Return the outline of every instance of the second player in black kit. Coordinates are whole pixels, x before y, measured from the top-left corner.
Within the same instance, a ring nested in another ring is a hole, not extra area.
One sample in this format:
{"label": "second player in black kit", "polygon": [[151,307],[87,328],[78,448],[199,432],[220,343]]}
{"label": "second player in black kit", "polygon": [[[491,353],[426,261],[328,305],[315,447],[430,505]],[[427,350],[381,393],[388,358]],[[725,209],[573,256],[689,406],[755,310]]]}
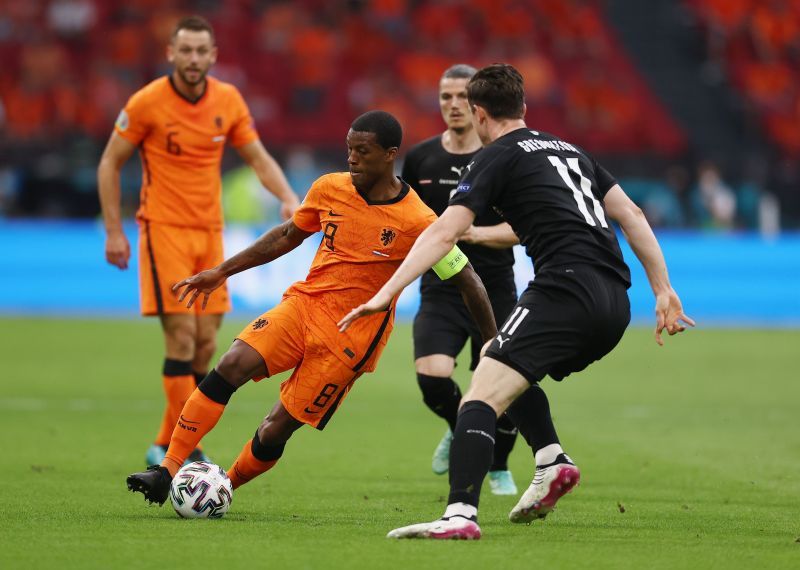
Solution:
{"label": "second player in black kit", "polygon": [[[414,322],[414,359],[433,354],[445,354],[456,357],[467,340],[471,340],[472,359],[470,369],[476,367],[482,343],[480,334],[466,309],[458,289],[450,282],[441,280],[431,269],[420,278],[421,305]],[[443,148],[440,135],[416,145],[408,152],[401,176],[438,216],[444,212],[458,184],[461,173],[477,153],[451,154]],[[457,245],[466,255],[483,282],[491,300],[497,322],[502,322],[510,313],[517,301],[517,296],[513,270],[514,257],[512,249],[494,249],[461,241]],[[496,212],[490,211],[476,218],[474,226],[494,226],[504,221]]]}
{"label": "second player in black kit", "polygon": [[[451,283],[438,277],[430,270],[422,276],[420,285],[421,305],[414,324],[414,348],[415,358],[432,354],[445,354],[456,356],[469,338],[472,339],[472,357],[471,370],[475,367],[482,344],[480,334],[465,308],[459,290]],[[443,213],[455,191],[462,173],[477,152],[465,154],[453,154],[443,148],[440,134],[413,147],[406,157],[401,176],[420,196],[423,200],[438,216]],[[497,322],[501,322],[509,315],[517,300],[513,269],[514,257],[512,249],[496,249],[459,241],[458,246],[466,255],[485,285],[494,309]],[[505,221],[495,212],[490,210],[475,218],[474,226],[494,226]],[[448,319],[440,319],[434,316],[443,312]],[[451,332],[451,325],[457,327],[457,332]]]}
{"label": "second player in black kit", "polygon": [[[458,288],[429,270],[421,278],[421,303],[413,324],[414,355],[417,379],[425,404],[436,414],[445,420],[449,427],[433,454],[432,469],[437,474],[445,474],[449,465],[449,450],[462,394],[460,388],[451,377],[456,358],[466,343],[470,342],[471,356],[470,371],[477,365],[483,340],[465,305]],[[401,176],[437,215],[444,213],[466,167],[481,148],[481,144],[472,127],[466,96],[466,83],[476,70],[469,65],[457,64],[444,71],[439,86],[439,102],[447,130],[412,147],[406,156]],[[507,319],[517,300],[513,269],[514,257],[511,247],[517,240],[500,216],[491,210],[474,220],[473,229],[497,231],[501,223],[512,242],[489,242],[495,247],[489,247],[474,234],[469,238],[473,243],[459,241],[458,246],[464,252],[486,287],[497,324]],[[503,415],[498,421],[494,458],[488,475],[492,494],[516,494],[517,490],[507,463],[518,432],[507,416]]]}

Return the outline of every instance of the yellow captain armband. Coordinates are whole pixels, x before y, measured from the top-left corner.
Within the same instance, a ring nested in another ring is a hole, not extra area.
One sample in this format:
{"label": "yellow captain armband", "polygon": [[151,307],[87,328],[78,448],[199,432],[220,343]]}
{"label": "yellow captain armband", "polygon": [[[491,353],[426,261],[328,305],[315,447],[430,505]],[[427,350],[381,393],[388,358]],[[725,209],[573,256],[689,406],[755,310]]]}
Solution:
{"label": "yellow captain armband", "polygon": [[446,280],[457,274],[466,266],[469,261],[466,255],[455,245],[452,250],[443,258],[432,267],[434,271],[441,280]]}

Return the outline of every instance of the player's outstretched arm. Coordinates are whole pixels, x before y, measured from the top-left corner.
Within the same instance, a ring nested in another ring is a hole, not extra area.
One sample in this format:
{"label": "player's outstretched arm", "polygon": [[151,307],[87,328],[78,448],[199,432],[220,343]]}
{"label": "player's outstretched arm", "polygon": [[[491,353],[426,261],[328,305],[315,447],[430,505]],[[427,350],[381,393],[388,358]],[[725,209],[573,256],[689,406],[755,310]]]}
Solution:
{"label": "player's outstretched arm", "polygon": [[130,246],[122,228],[121,210],[120,170],[136,149],[135,145],[113,132],[104,151],[97,169],[98,191],[106,233],[105,254],[107,262],[121,269],[127,269],[130,253]]}
{"label": "player's outstretched arm", "polygon": [[228,277],[250,268],[265,264],[285,254],[299,246],[306,238],[312,234],[297,227],[291,219],[265,233],[251,245],[214,268],[199,273],[175,284],[171,289],[176,292],[184,288],[179,297],[179,302],[191,294],[187,303],[187,307],[191,307],[201,293],[205,296],[201,308],[205,308],[210,294],[225,282]]}
{"label": "player's outstretched arm", "polygon": [[488,294],[482,281],[469,262],[465,267],[450,279],[459,289],[466,306],[479,329],[484,343],[492,339],[497,333],[496,323]]}
{"label": "player's outstretched arm", "polygon": [[461,237],[459,240],[468,243],[496,249],[505,249],[513,246],[519,244],[519,239],[508,223],[504,222],[503,223],[491,226],[470,226]]}
{"label": "player's outstretched arm", "polygon": [[655,313],[657,321],[655,331],[655,338],[658,345],[663,345],[661,334],[665,328],[671,336],[685,330],[684,323],[690,326],[695,326],[695,322],[684,313],[680,299],[670,284],[666,264],[662,252],[654,234],[641,209],[627,196],[619,185],[615,185],[605,196],[604,203],[608,215],[618,222],[628,242],[645,270],[656,299]]}
{"label": "player's outstretched arm", "polygon": [[393,299],[408,285],[448,254],[452,250],[458,239],[473,222],[475,214],[465,206],[449,206],[436,221],[420,234],[404,261],[387,282],[372,299],[348,313],[338,324],[340,331],[346,330],[352,322],[359,318],[385,310]]}
{"label": "player's outstretched arm", "polygon": [[281,201],[281,216],[283,220],[289,220],[300,203],[298,198],[291,188],[281,168],[259,140],[251,142],[236,149],[242,158],[254,171],[264,187]]}

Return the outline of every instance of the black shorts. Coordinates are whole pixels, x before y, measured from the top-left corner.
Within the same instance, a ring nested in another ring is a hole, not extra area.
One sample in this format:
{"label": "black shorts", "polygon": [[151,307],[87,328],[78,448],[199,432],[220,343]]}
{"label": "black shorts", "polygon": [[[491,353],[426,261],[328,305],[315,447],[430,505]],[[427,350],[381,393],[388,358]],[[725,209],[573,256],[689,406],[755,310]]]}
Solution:
{"label": "black shorts", "polygon": [[[468,339],[471,340],[471,359],[470,370],[475,370],[483,343],[480,332],[460,296],[431,296],[423,296],[419,311],[416,315],[413,324],[414,355],[415,359],[435,354],[443,354],[455,358],[461,351]],[[511,281],[500,286],[495,286],[488,292],[497,324],[504,321],[513,309],[517,301],[515,284]]]}
{"label": "black shorts", "polygon": [[521,374],[531,383],[536,383],[546,375],[558,381],[572,373],[582,370],[611,351],[619,342],[630,320],[630,307],[626,285],[609,274],[588,266],[575,265],[550,269],[537,276],[523,293],[510,316],[499,328],[498,334],[487,350],[486,355],[507,365]]}

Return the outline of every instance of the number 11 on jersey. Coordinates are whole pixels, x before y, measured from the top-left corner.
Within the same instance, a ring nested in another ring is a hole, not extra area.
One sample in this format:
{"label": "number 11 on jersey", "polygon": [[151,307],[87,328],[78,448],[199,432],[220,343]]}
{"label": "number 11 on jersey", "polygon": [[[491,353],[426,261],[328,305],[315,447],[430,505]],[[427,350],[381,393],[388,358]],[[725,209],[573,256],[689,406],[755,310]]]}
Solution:
{"label": "number 11 on jersey", "polygon": [[[579,159],[575,157],[566,158],[566,166],[558,156],[548,156],[549,161],[556,169],[568,188],[572,193],[579,210],[589,225],[594,226],[598,225],[587,209],[584,196],[590,199],[593,205],[594,213],[602,228],[608,228],[602,206],[599,201],[595,198],[591,191],[591,181],[584,176],[580,170]],[[569,170],[578,175],[580,179],[581,191],[576,187],[570,175]]]}

